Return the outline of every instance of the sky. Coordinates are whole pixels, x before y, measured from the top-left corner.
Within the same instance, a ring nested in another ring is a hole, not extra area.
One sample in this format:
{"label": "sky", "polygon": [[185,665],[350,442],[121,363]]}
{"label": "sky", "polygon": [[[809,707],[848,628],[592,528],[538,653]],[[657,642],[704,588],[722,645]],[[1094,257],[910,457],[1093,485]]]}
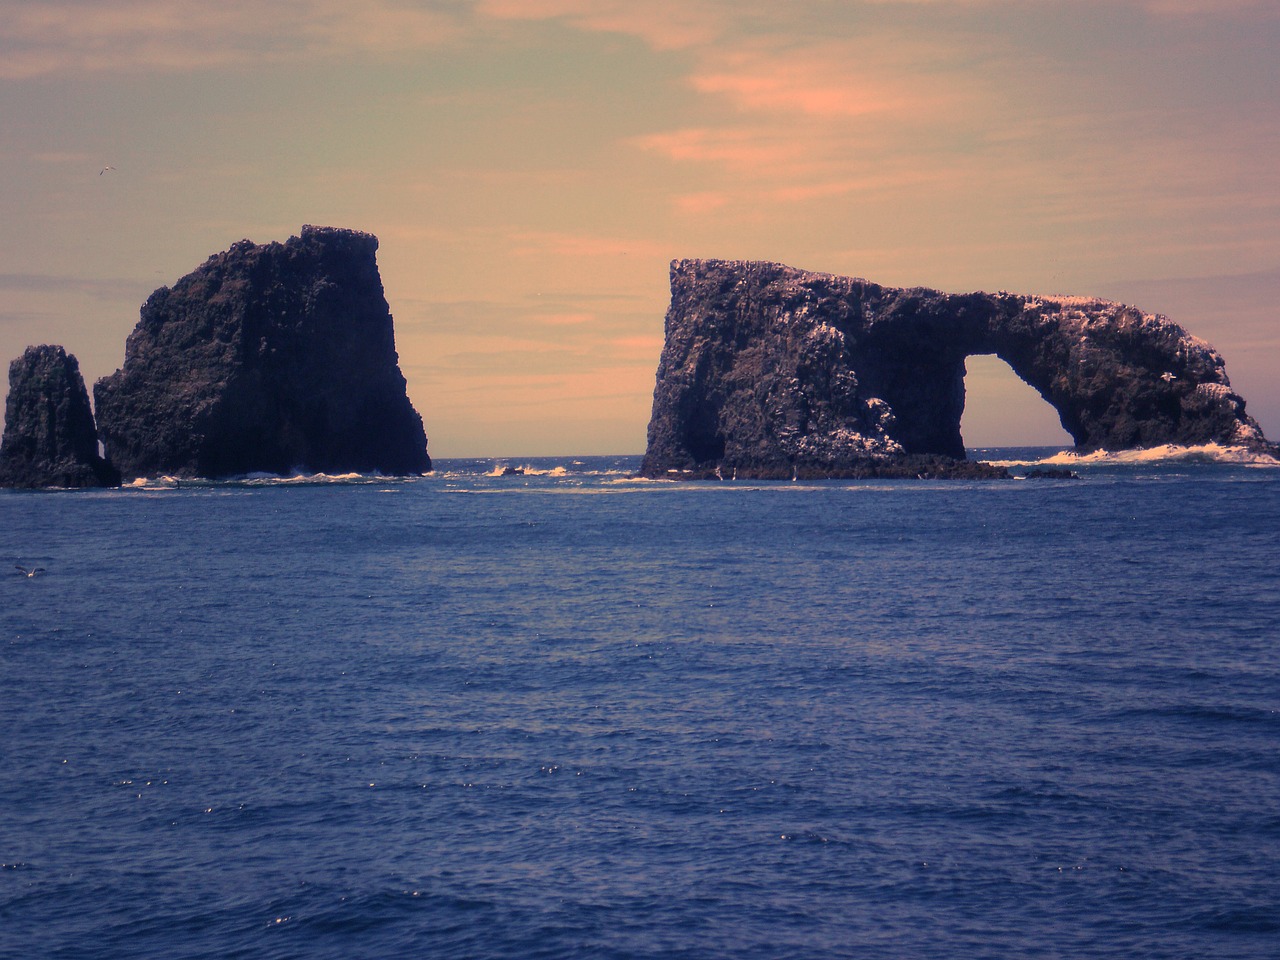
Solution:
{"label": "sky", "polygon": [[[643,453],[673,258],[762,259],[897,286],[1104,296],[1167,315],[1220,350],[1233,384],[1270,438],[1280,439],[1280,9],[1274,0],[370,0],[0,0],[0,360],[16,358],[31,343],[60,343],[77,356],[88,384],[118,369],[143,300],[238,240],[283,241],[309,223],[374,232],[402,370],[437,457]],[[963,433],[967,444],[1070,443],[1051,408],[995,358],[971,358]]]}

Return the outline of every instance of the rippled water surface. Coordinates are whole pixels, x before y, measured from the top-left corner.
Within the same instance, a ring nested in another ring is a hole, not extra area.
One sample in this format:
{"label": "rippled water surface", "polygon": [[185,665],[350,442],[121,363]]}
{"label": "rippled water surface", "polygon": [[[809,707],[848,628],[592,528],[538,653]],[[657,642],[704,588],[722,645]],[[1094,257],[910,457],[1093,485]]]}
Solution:
{"label": "rippled water surface", "polygon": [[1280,469],[1183,461],[1080,464],[1081,481],[669,484],[627,480],[636,458],[530,462],[524,475],[495,476],[493,461],[446,462],[428,479],[164,486],[95,493],[0,493],[0,559],[45,571],[0,577],[0,957],[189,958],[509,957],[554,958],[1276,957],[1280,931]]}

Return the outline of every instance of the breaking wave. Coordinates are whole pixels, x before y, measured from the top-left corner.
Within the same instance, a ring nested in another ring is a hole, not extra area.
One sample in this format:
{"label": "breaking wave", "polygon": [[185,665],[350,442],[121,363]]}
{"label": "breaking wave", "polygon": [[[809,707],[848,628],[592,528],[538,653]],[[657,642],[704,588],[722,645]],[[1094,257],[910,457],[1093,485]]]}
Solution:
{"label": "breaking wave", "polygon": [[529,464],[515,465],[500,461],[496,463],[491,470],[484,475],[488,477],[496,477],[516,475],[535,476],[562,477],[569,475],[569,471],[565,466],[559,465],[548,468],[540,468]]}
{"label": "breaking wave", "polygon": [[1008,467],[1045,465],[1071,467],[1126,465],[1147,465],[1163,463],[1217,463],[1261,467],[1280,467],[1280,459],[1243,446],[1229,446],[1212,443],[1203,445],[1184,446],[1168,444],[1150,448],[1110,452],[1103,450],[1086,453],[1064,450],[1044,457],[1025,459],[988,460],[995,465]]}
{"label": "breaking wave", "polygon": [[416,477],[390,477],[375,473],[363,474],[354,472],[334,475],[319,473],[310,474],[300,473],[287,476],[267,473],[252,473],[241,476],[216,480],[205,478],[179,478],[167,475],[156,477],[139,477],[123,485],[125,490],[151,490],[178,489],[190,487],[215,487],[238,486],[242,487],[277,486],[354,485],[409,481]]}

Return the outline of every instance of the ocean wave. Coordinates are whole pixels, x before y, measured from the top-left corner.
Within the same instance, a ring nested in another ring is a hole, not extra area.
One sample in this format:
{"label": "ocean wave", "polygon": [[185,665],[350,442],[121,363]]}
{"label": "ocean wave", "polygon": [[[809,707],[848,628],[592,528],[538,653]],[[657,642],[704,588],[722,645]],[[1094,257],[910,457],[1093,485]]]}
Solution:
{"label": "ocean wave", "polygon": [[569,475],[568,469],[561,465],[548,468],[540,468],[527,464],[513,466],[506,462],[498,461],[490,471],[483,475],[489,477],[499,477],[515,475],[555,477],[564,477]]}
{"label": "ocean wave", "polygon": [[241,487],[272,486],[353,485],[411,481],[419,478],[413,477],[391,477],[376,473],[364,474],[353,472],[333,475],[322,473],[299,473],[287,476],[257,472],[234,477],[216,479],[202,478],[180,478],[167,475],[156,477],[139,477],[123,485],[123,489],[152,491],[180,489],[186,487]]}
{"label": "ocean wave", "polygon": [[1203,445],[1184,446],[1168,444],[1150,448],[1116,451],[1100,450],[1086,453],[1064,450],[1042,458],[1028,459],[989,460],[993,465],[1008,467],[1051,465],[1073,467],[1120,465],[1147,465],[1165,463],[1217,463],[1261,467],[1280,467],[1280,459],[1242,446],[1230,446],[1212,443]]}
{"label": "ocean wave", "polygon": [[[563,465],[547,466],[538,466],[531,463],[513,464],[507,461],[497,461],[493,467],[482,475],[489,478],[516,476],[556,478],[590,478],[611,477],[626,478],[633,475],[631,471],[616,468],[592,469],[580,461],[573,461],[569,468]],[[465,471],[454,471],[445,475],[459,477],[476,476]]]}

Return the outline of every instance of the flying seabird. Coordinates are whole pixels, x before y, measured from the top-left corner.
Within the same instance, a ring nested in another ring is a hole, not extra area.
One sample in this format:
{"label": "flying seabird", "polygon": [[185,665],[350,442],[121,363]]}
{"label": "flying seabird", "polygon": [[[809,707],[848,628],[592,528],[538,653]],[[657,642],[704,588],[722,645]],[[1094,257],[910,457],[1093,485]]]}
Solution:
{"label": "flying seabird", "polygon": [[45,568],[39,567],[35,567],[29,570],[20,565],[14,564],[15,568],[27,577],[30,578],[34,577],[39,573],[45,572]]}
{"label": "flying seabird", "polygon": [[105,174],[109,170],[113,170],[117,169],[113,166],[108,165],[101,169],[98,176]]}

